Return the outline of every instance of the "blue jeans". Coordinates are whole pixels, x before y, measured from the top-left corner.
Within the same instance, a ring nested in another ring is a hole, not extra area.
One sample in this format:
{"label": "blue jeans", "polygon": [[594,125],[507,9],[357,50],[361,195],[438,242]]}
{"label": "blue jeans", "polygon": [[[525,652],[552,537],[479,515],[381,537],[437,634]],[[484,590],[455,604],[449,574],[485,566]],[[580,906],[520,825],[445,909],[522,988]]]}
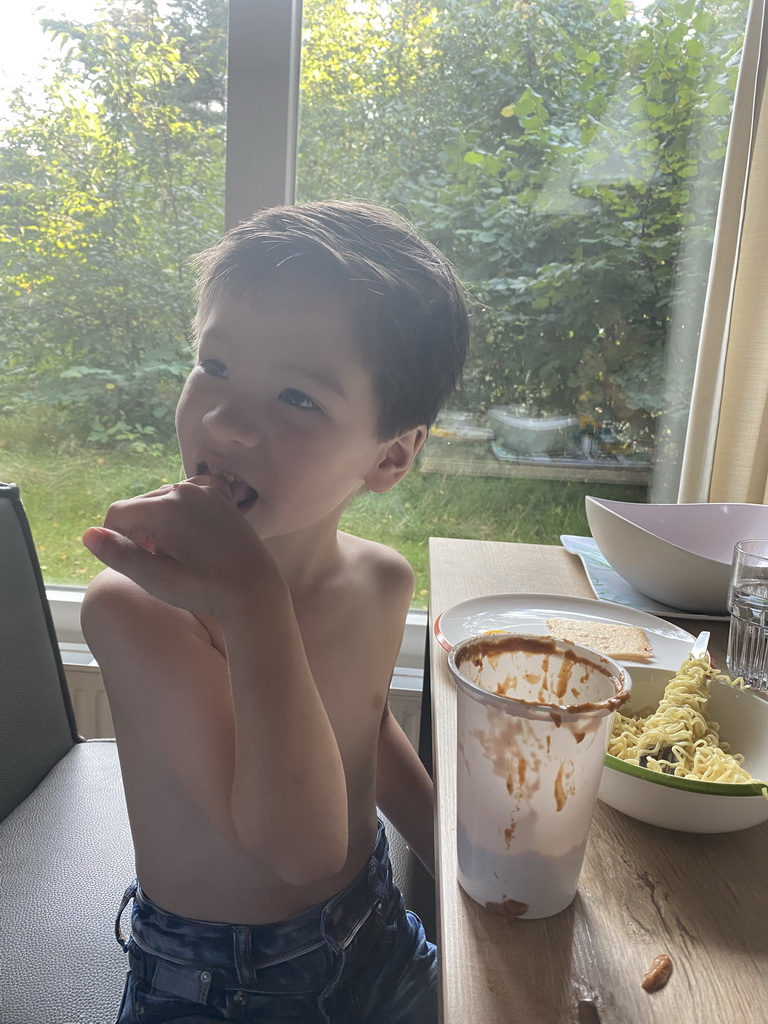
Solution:
{"label": "blue jeans", "polygon": [[[262,925],[234,925],[193,920],[166,912],[148,899],[136,882],[126,892],[116,920],[116,937],[128,954],[130,966],[117,1024],[196,1024],[212,1020],[262,1024],[437,1024],[436,949],[426,938],[419,918],[405,910],[402,897],[393,881],[386,836],[380,824],[376,845],[370,858],[356,878],[339,894],[287,921]],[[132,936],[126,943],[120,931],[121,914],[132,899]]]}

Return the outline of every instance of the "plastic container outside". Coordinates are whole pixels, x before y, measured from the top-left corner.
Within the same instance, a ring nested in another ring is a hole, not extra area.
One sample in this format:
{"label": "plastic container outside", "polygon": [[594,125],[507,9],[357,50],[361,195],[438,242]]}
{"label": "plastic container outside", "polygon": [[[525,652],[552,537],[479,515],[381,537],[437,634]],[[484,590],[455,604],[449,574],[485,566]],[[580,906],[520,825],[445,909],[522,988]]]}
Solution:
{"label": "plastic container outside", "polygon": [[487,420],[495,436],[508,450],[522,454],[560,454],[574,451],[578,445],[579,435],[579,419],[576,415],[536,416],[527,415],[512,407],[495,406],[488,409]]}
{"label": "plastic container outside", "polygon": [[508,918],[544,918],[558,913],[568,906],[575,896],[602,772],[614,711],[628,699],[632,682],[624,667],[592,650],[550,638],[513,634],[473,637],[454,647],[448,660],[457,685],[457,843],[459,882],[470,897],[486,908]]}

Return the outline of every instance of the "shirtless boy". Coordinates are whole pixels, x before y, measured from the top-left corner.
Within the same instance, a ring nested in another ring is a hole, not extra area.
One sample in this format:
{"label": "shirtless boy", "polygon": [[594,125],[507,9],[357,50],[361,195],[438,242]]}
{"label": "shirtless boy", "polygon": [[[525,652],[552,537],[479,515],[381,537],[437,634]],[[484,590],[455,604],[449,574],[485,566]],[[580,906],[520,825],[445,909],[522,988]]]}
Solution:
{"label": "shirtless boy", "polygon": [[104,527],[87,530],[84,545],[108,566],[90,586],[83,609],[83,630],[103,673],[113,716],[136,855],[137,883],[127,891],[122,908],[133,900],[128,979],[118,1024],[211,1020],[353,1024],[425,1024],[436,1020],[435,951],[392,883],[385,836],[376,821],[379,806],[428,867],[432,867],[432,783],[387,707],[387,692],[413,590],[413,573],[399,553],[338,530],[341,513],[360,491],[387,492],[407,473],[442,403],[457,383],[466,356],[468,329],[463,291],[448,263],[404,222],[379,208],[360,204],[318,203],[267,211],[234,229],[199,258],[199,303],[195,324],[196,360],[178,404],[177,427],[186,480],[110,506]]}

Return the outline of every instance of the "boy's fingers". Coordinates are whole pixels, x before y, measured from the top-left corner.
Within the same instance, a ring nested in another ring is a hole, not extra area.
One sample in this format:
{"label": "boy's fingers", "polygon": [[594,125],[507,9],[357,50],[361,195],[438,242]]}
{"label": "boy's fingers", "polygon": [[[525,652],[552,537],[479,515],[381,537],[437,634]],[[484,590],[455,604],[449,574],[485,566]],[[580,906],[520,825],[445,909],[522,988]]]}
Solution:
{"label": "boy's fingers", "polygon": [[99,527],[87,529],[82,538],[84,546],[106,565],[135,582],[149,592],[167,601],[166,592],[169,580],[176,570],[176,564],[173,559],[161,553],[155,554],[152,549],[154,545],[148,540],[140,544],[116,532]]}
{"label": "boy's fingers", "polygon": [[164,484],[157,488],[149,492],[147,492],[134,496],[137,498],[149,498],[161,496],[175,489],[178,484],[172,483],[168,484]]}
{"label": "boy's fingers", "polygon": [[156,547],[153,541],[148,538],[143,538],[139,540],[130,539],[117,532],[101,527],[93,527],[86,530],[82,537],[83,544],[89,551],[106,564],[122,572],[121,564],[126,565],[131,560],[136,561],[136,555],[140,555],[141,559],[154,555]]}
{"label": "boy's fingers", "polygon": [[184,482],[206,487],[221,494],[225,497],[231,500],[231,491],[229,485],[223,477],[211,474],[197,475],[189,478]]}

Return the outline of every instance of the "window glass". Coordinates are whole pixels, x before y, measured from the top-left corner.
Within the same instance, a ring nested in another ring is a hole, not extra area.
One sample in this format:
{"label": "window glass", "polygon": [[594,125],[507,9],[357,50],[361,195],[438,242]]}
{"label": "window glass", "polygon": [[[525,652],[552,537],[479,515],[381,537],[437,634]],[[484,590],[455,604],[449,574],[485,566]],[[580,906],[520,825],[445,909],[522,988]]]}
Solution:
{"label": "window glass", "polygon": [[[426,599],[426,538],[432,534],[555,543],[562,534],[587,534],[583,497],[588,493],[631,500],[674,500],[728,128],[748,0],[604,0],[397,0],[304,0],[297,198],[369,198],[403,210],[453,260],[475,297],[473,351],[464,386],[433,432],[414,472],[387,496],[364,496],[349,508],[347,526],[400,548],[418,569],[417,603]],[[78,541],[84,526],[100,520],[109,501],[174,478],[180,471],[172,424],[175,401],[189,361],[188,326],[193,304],[186,258],[219,236],[223,227],[227,0],[61,0],[32,13],[21,4],[5,12],[0,59],[0,478],[18,481],[26,498],[47,581],[82,584],[99,568]]]}
{"label": "window glass", "polygon": [[297,192],[300,200],[331,197],[375,199],[401,210],[452,259],[475,297],[473,353],[463,389],[435,427],[413,474],[384,499],[370,495],[348,511],[348,525],[400,547],[419,569],[418,599],[426,596],[426,539],[429,535],[557,543],[561,534],[588,534],[583,500],[586,493],[634,501],[674,501],[733,97],[748,6],[747,0],[659,0],[654,4],[618,0],[430,0],[305,0]]}
{"label": "window glass", "polygon": [[187,0],[98,3],[91,0],[59,0],[59,6],[31,11],[27,4],[10,5],[3,15],[0,114],[0,479],[18,482],[27,505],[47,582],[85,583],[100,567],[79,544],[83,528],[101,519],[109,502],[177,477],[180,469],[173,433],[174,404],[190,362],[188,340],[192,303],[186,258],[212,242],[223,230],[224,122],[226,30],[226,0]]}

